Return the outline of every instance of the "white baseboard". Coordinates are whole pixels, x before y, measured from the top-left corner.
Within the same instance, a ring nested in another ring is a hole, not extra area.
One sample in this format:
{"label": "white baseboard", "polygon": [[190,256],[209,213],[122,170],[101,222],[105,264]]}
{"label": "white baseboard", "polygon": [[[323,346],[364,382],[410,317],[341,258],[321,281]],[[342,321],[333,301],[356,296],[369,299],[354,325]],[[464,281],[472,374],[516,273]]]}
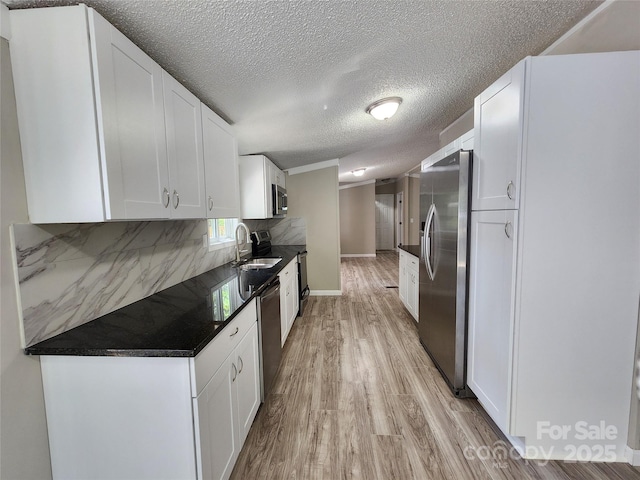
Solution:
{"label": "white baseboard", "polygon": [[340,256],[341,258],[354,257],[358,257],[375,258],[376,256],[375,252],[374,254],[341,254]]}
{"label": "white baseboard", "polygon": [[310,290],[310,296],[341,296],[343,291],[339,290]]}
{"label": "white baseboard", "polygon": [[629,464],[633,466],[640,466],[640,450],[635,450],[627,446],[626,451],[626,458]]}

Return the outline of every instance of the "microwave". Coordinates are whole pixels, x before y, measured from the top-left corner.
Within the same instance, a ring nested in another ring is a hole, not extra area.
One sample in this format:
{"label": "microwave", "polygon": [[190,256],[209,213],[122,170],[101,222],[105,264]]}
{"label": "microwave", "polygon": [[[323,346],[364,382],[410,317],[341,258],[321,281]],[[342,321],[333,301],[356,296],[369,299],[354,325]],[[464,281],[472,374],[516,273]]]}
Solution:
{"label": "microwave", "polygon": [[273,183],[272,185],[273,213],[274,217],[282,217],[286,216],[287,210],[287,195],[286,190],[282,187]]}

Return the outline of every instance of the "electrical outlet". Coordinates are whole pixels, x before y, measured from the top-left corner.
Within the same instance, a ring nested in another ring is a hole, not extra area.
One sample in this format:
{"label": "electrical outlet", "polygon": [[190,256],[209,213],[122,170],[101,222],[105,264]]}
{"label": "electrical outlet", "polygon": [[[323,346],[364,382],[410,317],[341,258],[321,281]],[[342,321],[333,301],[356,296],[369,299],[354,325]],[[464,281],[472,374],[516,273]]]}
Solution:
{"label": "electrical outlet", "polygon": [[412,218],[410,218],[410,223],[414,223],[414,219]]}
{"label": "electrical outlet", "polygon": [[203,234],[203,247],[206,248],[208,247],[208,234],[204,233],[206,234]]}

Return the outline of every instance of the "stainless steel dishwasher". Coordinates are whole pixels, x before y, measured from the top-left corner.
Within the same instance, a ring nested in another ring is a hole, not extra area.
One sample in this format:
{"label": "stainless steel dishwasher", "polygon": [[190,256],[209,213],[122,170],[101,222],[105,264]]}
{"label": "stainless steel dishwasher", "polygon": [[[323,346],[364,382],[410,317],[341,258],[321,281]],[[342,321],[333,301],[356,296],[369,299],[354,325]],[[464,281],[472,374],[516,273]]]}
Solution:
{"label": "stainless steel dishwasher", "polygon": [[266,398],[272,386],[279,367],[282,353],[281,338],[280,301],[280,280],[276,277],[266,288],[260,296],[259,326],[260,344],[262,363],[261,375],[262,385],[261,398],[263,402]]}

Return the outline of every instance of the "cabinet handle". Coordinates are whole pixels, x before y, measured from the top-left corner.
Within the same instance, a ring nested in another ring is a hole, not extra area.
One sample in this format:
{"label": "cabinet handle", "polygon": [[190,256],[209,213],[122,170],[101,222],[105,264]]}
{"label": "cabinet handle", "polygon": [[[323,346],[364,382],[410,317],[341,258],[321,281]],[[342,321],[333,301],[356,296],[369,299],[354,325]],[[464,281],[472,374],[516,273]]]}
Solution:
{"label": "cabinet handle", "polygon": [[234,332],[230,334],[230,337],[232,337],[236,335],[238,333],[239,329],[237,326]]}
{"label": "cabinet handle", "polygon": [[507,237],[507,238],[511,239],[511,235],[510,231],[512,230],[512,223],[509,221],[507,221],[504,228],[505,234]]}
{"label": "cabinet handle", "polygon": [[238,371],[238,375],[239,374],[242,372],[243,368],[243,361],[241,357],[239,355],[238,360],[240,367]]}
{"label": "cabinet handle", "polygon": [[235,382],[236,379],[238,374],[238,371],[235,365],[235,364],[232,363],[232,367],[234,371],[234,376],[233,374],[232,382]]}
{"label": "cabinet handle", "polygon": [[165,187],[163,190],[163,196],[164,198],[163,205],[166,209],[169,205],[170,199],[170,195],[168,189]]}
{"label": "cabinet handle", "polygon": [[179,195],[176,189],[173,191],[174,201],[174,209],[177,209],[179,205],[180,201]]}
{"label": "cabinet handle", "polygon": [[510,181],[507,186],[507,190],[506,191],[507,193],[507,197],[511,200],[513,200],[513,192],[514,186],[513,181]]}
{"label": "cabinet handle", "polygon": [[208,199],[209,203],[209,210],[212,210],[214,205],[214,202],[212,197],[210,195]]}

